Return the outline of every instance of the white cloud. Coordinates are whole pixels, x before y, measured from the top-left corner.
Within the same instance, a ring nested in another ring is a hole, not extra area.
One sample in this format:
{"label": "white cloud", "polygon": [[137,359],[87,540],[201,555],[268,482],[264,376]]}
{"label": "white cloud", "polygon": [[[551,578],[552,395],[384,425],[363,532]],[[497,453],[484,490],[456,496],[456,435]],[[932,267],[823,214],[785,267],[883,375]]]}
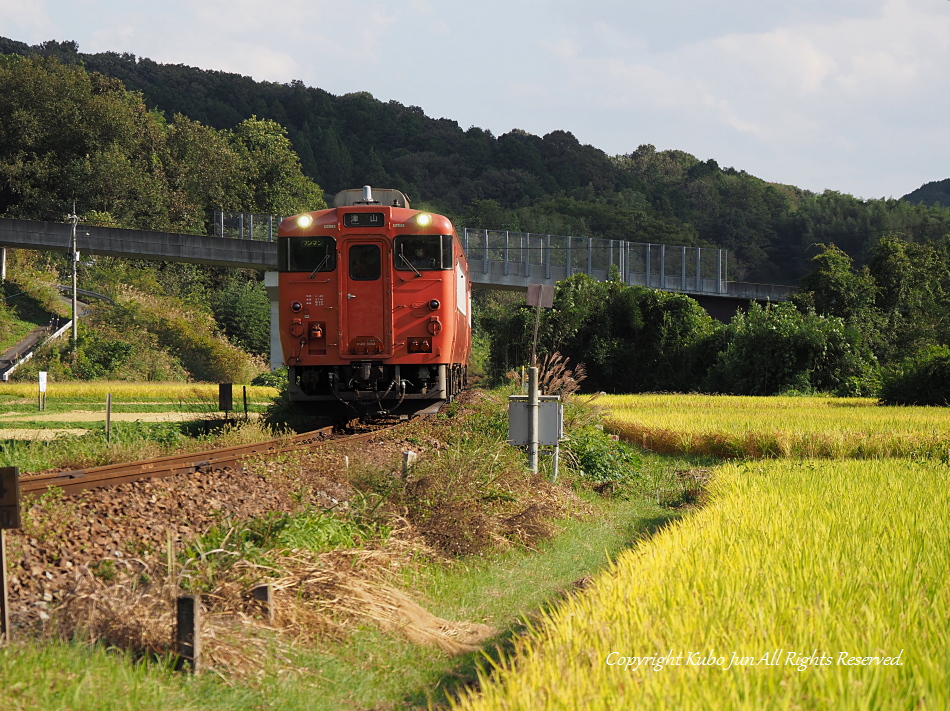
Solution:
{"label": "white cloud", "polygon": [[[815,166],[828,163],[853,164],[862,186],[838,185],[839,189],[869,192],[867,185],[888,180],[859,166],[870,156],[892,151],[886,146],[941,121],[949,103],[946,92],[950,53],[950,5],[912,3],[907,0],[885,0],[869,13],[802,19],[752,32],[727,32],[662,51],[646,51],[640,38],[644,35],[618,24],[598,23],[586,38],[570,32],[542,43],[550,60],[558,65],[570,91],[584,96],[591,118],[601,124],[600,135],[610,135],[612,145],[599,144],[611,153],[631,150],[642,137],[631,137],[626,146],[616,143],[623,133],[615,127],[630,124],[629,116],[638,115],[637,127],[652,126],[656,134],[683,133],[669,147],[690,148],[721,160],[727,152],[750,162],[735,164],[752,172],[763,165],[778,180],[787,159],[800,163],[808,155]],[[832,186],[815,179],[816,170],[786,176],[783,180],[818,189]],[[920,159],[906,154],[907,150],[930,154],[934,149],[905,141],[903,161]],[[944,172],[950,175],[950,155],[943,153]],[[840,164],[827,174],[841,172]]]}
{"label": "white cloud", "polygon": [[46,3],[42,0],[0,0],[0,36],[20,41],[35,42],[42,41],[36,38],[41,36],[45,39],[52,39],[42,35],[53,25]]}

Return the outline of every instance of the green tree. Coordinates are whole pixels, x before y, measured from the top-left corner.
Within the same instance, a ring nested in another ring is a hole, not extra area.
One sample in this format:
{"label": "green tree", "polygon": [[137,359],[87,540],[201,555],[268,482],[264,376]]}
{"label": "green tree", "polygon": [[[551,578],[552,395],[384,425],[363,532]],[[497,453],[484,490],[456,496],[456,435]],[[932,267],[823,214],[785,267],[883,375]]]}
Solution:
{"label": "green tree", "polygon": [[860,333],[855,329],[847,326],[842,318],[800,312],[789,301],[761,306],[753,301],[747,313],[739,313],[732,319],[725,332],[725,346],[710,372],[704,389],[708,391],[744,395],[773,395],[792,390],[802,392],[831,392],[841,395],[870,395],[876,392],[877,365],[873,354]]}
{"label": "green tree", "polygon": [[242,156],[222,133],[177,113],[167,131],[164,160],[169,190],[170,222],[181,231],[202,234],[209,234],[208,220],[212,210],[239,211],[249,208],[249,203],[242,203],[242,198],[251,192],[246,183]]}
{"label": "green tree", "polygon": [[211,295],[211,305],[216,319],[232,342],[248,352],[261,357],[266,357],[270,350],[270,303],[262,282],[249,276],[244,272],[235,272],[222,288],[215,290]]}
{"label": "green tree", "polygon": [[247,191],[242,202],[248,211],[267,214],[288,215],[303,211],[326,208],[321,189],[315,182],[303,175],[299,158],[293,150],[284,128],[274,121],[253,117],[242,122],[230,132],[231,142],[242,158],[242,164],[246,174]]}
{"label": "green tree", "polygon": [[0,212],[11,216],[62,220],[74,198],[81,209],[97,211],[126,226],[144,222],[161,228],[167,226],[166,189],[159,156],[163,132],[156,116],[146,110],[139,95],[126,92],[119,81],[97,74],[88,74],[80,67],[66,66],[53,59],[0,56]]}
{"label": "green tree", "polygon": [[869,272],[877,287],[876,306],[881,316],[883,337],[880,352],[881,360],[894,361],[913,354],[927,345],[947,343],[950,336],[950,310],[948,306],[948,288],[950,277],[946,250],[939,250],[931,244],[919,244],[908,242],[896,236],[888,236],[880,241],[875,248],[869,267]]}

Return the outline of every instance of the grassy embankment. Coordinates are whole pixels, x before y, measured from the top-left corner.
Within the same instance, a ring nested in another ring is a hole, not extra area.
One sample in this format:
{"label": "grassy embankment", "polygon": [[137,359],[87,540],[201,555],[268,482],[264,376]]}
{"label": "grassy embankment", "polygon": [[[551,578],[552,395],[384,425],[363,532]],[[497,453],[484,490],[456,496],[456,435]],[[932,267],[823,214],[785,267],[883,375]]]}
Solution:
{"label": "grassy embankment", "polygon": [[[950,515],[950,471],[943,456],[946,440],[937,430],[947,413],[932,408],[901,408],[898,422],[892,408],[871,408],[869,402],[805,398],[725,398],[685,396],[640,396],[613,399],[613,427],[659,448],[708,453],[726,442],[729,456],[788,458],[730,463],[716,470],[708,506],[620,557],[610,572],[598,578],[588,592],[557,608],[485,686],[485,692],[458,705],[465,709],[481,709],[756,708],[946,708],[950,702],[950,665],[946,653],[950,632],[946,572],[950,567]],[[798,459],[801,450],[820,453],[825,459]],[[908,457],[886,458],[893,449],[904,447]]]}
{"label": "grassy embankment", "polygon": [[[343,640],[325,640],[316,646],[298,645],[289,654],[276,646],[266,652],[276,655],[261,678],[223,680],[213,673],[192,679],[171,673],[167,664],[142,664],[118,652],[80,644],[33,642],[0,649],[0,706],[11,709],[90,711],[105,709],[256,709],[267,707],[294,709],[389,708],[427,708],[429,698],[442,703],[457,685],[472,682],[482,657],[480,651],[453,658],[434,648],[414,644],[397,633],[381,631],[369,623],[351,629]],[[590,518],[561,521],[558,534],[533,550],[522,549],[439,564],[426,564],[406,572],[404,584],[427,609],[445,619],[488,623],[502,631],[497,642],[507,649],[513,635],[523,632],[523,620],[571,588],[573,581],[598,571],[641,536],[677,514],[648,503],[604,502]]]}
{"label": "grassy embankment", "polygon": [[[390,553],[389,572],[375,580],[402,590],[440,618],[493,627],[495,637],[484,648],[509,648],[514,637],[523,632],[525,619],[555,602],[578,581],[601,570],[624,549],[680,514],[649,500],[660,487],[672,492],[679,484],[671,472],[687,463],[651,461],[649,479],[629,473],[612,482],[613,497],[598,496],[577,472],[562,468],[563,489],[526,481],[520,457],[504,444],[504,415],[497,402],[471,415],[450,415],[434,430],[421,429],[402,435],[406,444],[424,444],[430,452],[405,480],[392,480],[392,462],[368,466],[352,463],[349,482],[358,489],[345,506],[314,518],[312,508],[304,512],[310,521],[356,527],[368,556]],[[23,643],[0,654],[0,701],[21,708],[258,708],[266,704],[285,708],[420,707],[452,697],[452,689],[474,680],[481,652],[473,651],[454,657],[434,648],[409,641],[399,629],[381,627],[368,618],[346,621],[346,599],[330,608],[342,611],[326,619],[333,634],[317,634],[294,620],[288,629],[303,633],[290,639],[273,629],[252,641],[264,664],[251,675],[229,676],[225,685],[212,674],[195,680],[178,678],[159,663],[132,668],[124,656],[72,644]],[[277,537],[278,548],[238,532],[210,531],[190,551],[178,552],[178,566],[207,571],[202,584],[214,596],[234,583],[229,573],[242,567],[234,559],[278,568],[289,561],[278,545],[299,545],[301,531],[293,518],[283,521],[296,538]],[[387,540],[394,526],[404,527],[408,519],[423,547]],[[296,461],[291,469],[267,474],[285,479],[312,465]],[[296,490],[302,500],[309,494],[310,480]],[[544,516],[535,509],[539,501],[550,509]],[[574,411],[571,418],[589,421],[589,416]],[[313,593],[303,586],[298,601]],[[597,431],[587,430],[586,441],[593,441]],[[216,555],[202,553],[221,548]]]}

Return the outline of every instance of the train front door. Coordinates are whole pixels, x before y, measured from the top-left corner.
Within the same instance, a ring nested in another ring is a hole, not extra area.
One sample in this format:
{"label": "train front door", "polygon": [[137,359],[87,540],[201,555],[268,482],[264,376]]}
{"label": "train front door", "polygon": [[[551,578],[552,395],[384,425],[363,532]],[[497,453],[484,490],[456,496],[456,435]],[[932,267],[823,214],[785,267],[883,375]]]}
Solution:
{"label": "train front door", "polygon": [[391,330],[392,314],[391,259],[388,242],[382,238],[356,237],[344,241],[341,246],[344,269],[341,270],[341,320],[340,357],[352,360],[364,357],[368,358],[390,356],[392,348],[392,334]]}

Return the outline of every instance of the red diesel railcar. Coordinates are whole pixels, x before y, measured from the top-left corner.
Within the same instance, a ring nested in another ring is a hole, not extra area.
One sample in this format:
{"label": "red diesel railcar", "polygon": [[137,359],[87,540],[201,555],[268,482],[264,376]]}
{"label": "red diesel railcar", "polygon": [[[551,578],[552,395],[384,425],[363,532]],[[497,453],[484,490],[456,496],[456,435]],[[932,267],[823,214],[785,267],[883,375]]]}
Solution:
{"label": "red diesel railcar", "polygon": [[471,346],[471,287],[466,256],[452,223],[444,216],[411,209],[405,194],[395,190],[373,190],[368,186],[338,193],[331,209],[299,214],[282,220],[278,230],[279,329],[284,362],[289,368],[289,390],[292,401],[322,403],[328,411],[333,403],[349,405],[363,411],[388,412],[416,400],[417,409],[435,411],[443,402],[451,400],[464,385]]}

